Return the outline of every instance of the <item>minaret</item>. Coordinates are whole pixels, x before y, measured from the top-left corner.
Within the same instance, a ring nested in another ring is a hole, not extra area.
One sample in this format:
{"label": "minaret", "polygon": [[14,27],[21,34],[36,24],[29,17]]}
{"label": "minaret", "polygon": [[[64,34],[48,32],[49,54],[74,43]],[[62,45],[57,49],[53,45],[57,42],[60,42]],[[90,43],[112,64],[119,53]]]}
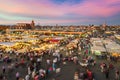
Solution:
{"label": "minaret", "polygon": [[31,23],[31,28],[34,29],[35,28],[35,24],[33,19]]}
{"label": "minaret", "polygon": [[107,27],[106,21],[105,21],[102,26],[102,27],[105,31]]}
{"label": "minaret", "polygon": [[106,21],[105,21],[103,25],[103,27],[106,27],[107,26]]}

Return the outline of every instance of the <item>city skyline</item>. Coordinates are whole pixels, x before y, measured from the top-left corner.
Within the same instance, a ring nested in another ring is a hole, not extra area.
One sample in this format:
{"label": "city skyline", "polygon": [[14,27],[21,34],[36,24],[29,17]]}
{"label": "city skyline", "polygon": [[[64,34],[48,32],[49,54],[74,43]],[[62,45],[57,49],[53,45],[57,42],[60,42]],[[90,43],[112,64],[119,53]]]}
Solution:
{"label": "city skyline", "polygon": [[31,20],[35,20],[36,24],[45,25],[57,25],[55,24],[62,25],[85,25],[92,24],[99,25],[105,22],[106,21],[108,25],[120,25],[120,4],[120,0],[83,0],[2,0],[4,1],[0,1],[0,24],[15,24],[21,22],[30,22]]}

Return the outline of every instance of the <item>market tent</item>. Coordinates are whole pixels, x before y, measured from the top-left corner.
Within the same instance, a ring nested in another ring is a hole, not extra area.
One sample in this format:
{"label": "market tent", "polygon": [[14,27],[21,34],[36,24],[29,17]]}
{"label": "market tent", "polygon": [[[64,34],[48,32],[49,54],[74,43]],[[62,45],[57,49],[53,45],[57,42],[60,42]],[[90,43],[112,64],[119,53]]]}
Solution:
{"label": "market tent", "polygon": [[94,51],[100,51],[102,54],[102,52],[106,52],[105,48],[102,46],[92,46],[91,49],[92,53],[96,52]]}
{"label": "market tent", "polygon": [[59,40],[61,40],[65,38],[63,37],[56,37],[52,39]]}
{"label": "market tent", "polygon": [[100,54],[101,56],[101,52],[99,51],[95,51],[94,54],[99,56]]}
{"label": "market tent", "polygon": [[57,39],[52,39],[48,41],[51,42],[56,42],[56,43],[60,41]]}
{"label": "market tent", "polygon": [[22,49],[16,51],[19,53],[23,53],[28,51],[27,48]]}
{"label": "market tent", "polygon": [[8,47],[11,47],[15,45],[15,42],[0,42],[0,46],[1,45]]}
{"label": "market tent", "polygon": [[104,43],[106,47],[106,50],[110,53],[120,53],[120,45],[115,42],[116,41],[108,40],[104,40]]}
{"label": "market tent", "polygon": [[82,34],[82,37],[87,37],[88,36],[87,32],[86,34]]}
{"label": "market tent", "polygon": [[120,54],[116,53],[112,53],[112,56],[116,57],[120,56]]}

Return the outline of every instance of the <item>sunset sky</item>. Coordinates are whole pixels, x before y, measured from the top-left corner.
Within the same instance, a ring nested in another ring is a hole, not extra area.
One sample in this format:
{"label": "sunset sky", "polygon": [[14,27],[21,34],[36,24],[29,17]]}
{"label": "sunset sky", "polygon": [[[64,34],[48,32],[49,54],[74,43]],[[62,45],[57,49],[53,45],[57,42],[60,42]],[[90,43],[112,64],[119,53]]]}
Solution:
{"label": "sunset sky", "polygon": [[54,24],[63,25],[84,25],[93,24],[98,25],[102,24],[106,21],[108,25],[120,25],[120,0],[0,0],[0,24],[15,24],[19,22],[31,22],[31,20],[34,20],[36,24],[45,25],[56,25]]}

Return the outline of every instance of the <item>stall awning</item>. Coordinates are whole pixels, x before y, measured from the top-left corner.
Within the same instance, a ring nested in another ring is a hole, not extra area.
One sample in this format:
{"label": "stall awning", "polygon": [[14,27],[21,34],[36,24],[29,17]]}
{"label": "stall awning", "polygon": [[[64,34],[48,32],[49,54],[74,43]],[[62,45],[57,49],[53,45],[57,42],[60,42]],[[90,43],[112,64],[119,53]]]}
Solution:
{"label": "stall awning", "polygon": [[93,52],[96,54],[94,55],[101,55],[101,53],[102,52],[98,51]]}
{"label": "stall awning", "polygon": [[15,42],[0,42],[0,46],[1,45],[8,47],[11,47],[15,45]]}

